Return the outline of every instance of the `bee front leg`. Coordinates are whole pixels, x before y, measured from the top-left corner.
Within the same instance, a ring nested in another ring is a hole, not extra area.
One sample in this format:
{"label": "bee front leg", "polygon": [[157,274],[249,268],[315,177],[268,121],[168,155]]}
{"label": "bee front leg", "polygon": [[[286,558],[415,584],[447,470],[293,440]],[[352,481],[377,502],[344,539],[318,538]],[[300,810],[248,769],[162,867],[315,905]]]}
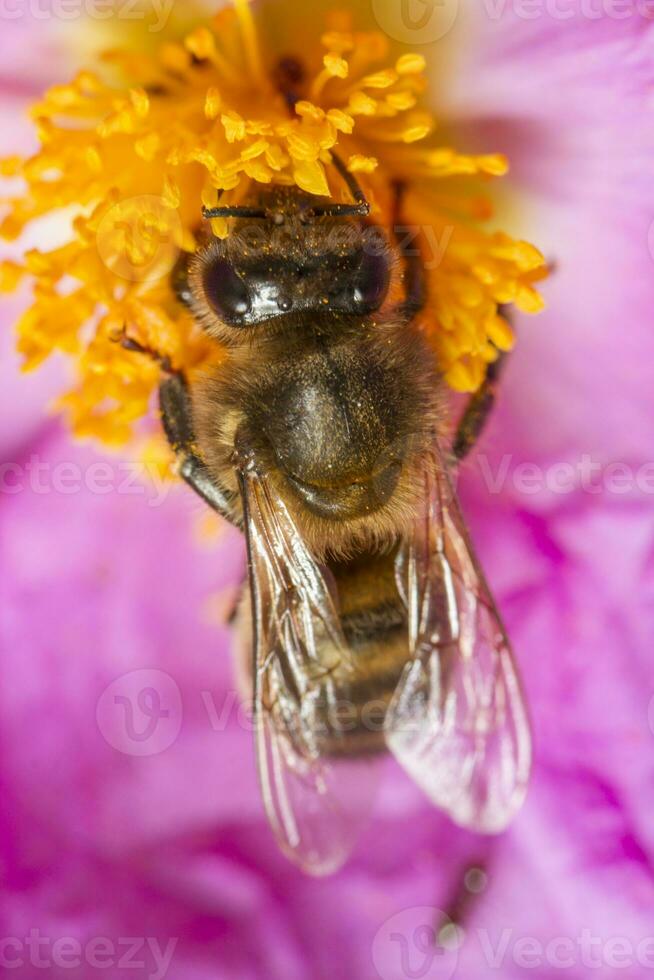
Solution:
{"label": "bee front leg", "polygon": [[184,480],[206,503],[232,524],[238,524],[234,517],[234,495],[216,483],[205,464],[197,453],[192,420],[192,404],[187,381],[181,372],[172,372],[161,384],[159,390],[161,417],[166,436],[179,461],[178,472]]}
{"label": "bee front leg", "polygon": [[452,445],[452,453],[456,462],[462,462],[476,444],[484,429],[495,403],[497,389],[502,370],[506,361],[506,355],[501,353],[496,361],[488,365],[486,376],[480,388],[471,397],[460,421]]}
{"label": "bee front leg", "polygon": [[[183,373],[173,368],[170,358],[130,337],[124,327],[114,339],[124,349],[147,357],[158,365],[165,379],[159,386],[160,411],[165,434],[179,462],[178,472],[183,479],[208,505],[231,523],[241,527],[240,522],[235,518],[233,505],[235,496],[215,482],[205,464],[197,453],[194,434],[192,404],[188,384]],[[180,269],[178,274],[183,275],[185,270]]]}

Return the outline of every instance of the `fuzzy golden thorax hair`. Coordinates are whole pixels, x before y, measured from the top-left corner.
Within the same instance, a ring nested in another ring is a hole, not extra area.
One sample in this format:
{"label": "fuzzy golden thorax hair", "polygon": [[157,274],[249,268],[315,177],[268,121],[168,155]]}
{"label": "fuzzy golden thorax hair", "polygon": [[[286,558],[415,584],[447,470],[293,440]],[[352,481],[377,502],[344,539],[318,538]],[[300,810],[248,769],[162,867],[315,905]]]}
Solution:
{"label": "fuzzy golden thorax hair", "polygon": [[[208,375],[193,389],[197,443],[215,481],[239,497],[233,457],[236,438],[246,441],[276,492],[285,500],[308,545],[316,555],[341,557],[391,547],[398,537],[408,535],[424,498],[423,468],[443,419],[441,387],[433,357],[418,327],[387,315],[361,318],[324,315],[312,318],[284,317],[271,328],[264,324],[257,338],[250,333],[213,375]],[[237,520],[241,517],[240,502],[235,504]]]}

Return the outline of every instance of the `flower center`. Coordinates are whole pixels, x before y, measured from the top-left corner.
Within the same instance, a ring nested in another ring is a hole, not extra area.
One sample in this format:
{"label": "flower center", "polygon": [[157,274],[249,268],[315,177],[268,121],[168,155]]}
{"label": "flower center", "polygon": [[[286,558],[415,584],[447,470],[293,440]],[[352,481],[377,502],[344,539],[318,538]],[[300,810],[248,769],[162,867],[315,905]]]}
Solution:
{"label": "flower center", "polygon": [[[445,378],[454,389],[472,391],[480,385],[488,363],[514,343],[504,311],[509,304],[531,313],[542,307],[534,285],[546,272],[542,256],[534,246],[483,227],[492,210],[486,187],[509,169],[502,153],[471,155],[439,142],[435,117],[425,102],[427,64],[422,54],[392,52],[384,35],[330,29],[309,48],[300,39],[291,55],[273,49],[258,29],[248,0],[233,0],[233,5],[185,36],[151,50],[109,52],[95,71],[82,70],[70,84],[53,86],[32,111],[41,146],[31,158],[3,160],[0,174],[23,177],[25,191],[11,200],[0,230],[7,239],[17,238],[26,226],[55,210],[72,217],[66,244],[50,251],[30,250],[21,262],[4,262],[0,268],[0,286],[11,289],[26,275],[34,282],[34,301],[17,326],[26,368],[36,367],[55,350],[65,351],[76,363],[80,382],[63,400],[77,432],[116,444],[129,438],[137,421],[148,412],[158,370],[113,341],[125,329],[145,347],[157,350],[188,372],[224,356],[181,308],[170,282],[179,254],[195,252],[202,207],[239,204],[256,184],[294,186],[309,194],[343,200],[346,191],[334,165],[334,153],[362,183],[376,223],[392,224],[391,186],[399,180],[406,186],[406,233],[421,251],[429,277],[431,299],[423,320]],[[228,235],[230,221],[221,217],[211,221],[215,236]]]}

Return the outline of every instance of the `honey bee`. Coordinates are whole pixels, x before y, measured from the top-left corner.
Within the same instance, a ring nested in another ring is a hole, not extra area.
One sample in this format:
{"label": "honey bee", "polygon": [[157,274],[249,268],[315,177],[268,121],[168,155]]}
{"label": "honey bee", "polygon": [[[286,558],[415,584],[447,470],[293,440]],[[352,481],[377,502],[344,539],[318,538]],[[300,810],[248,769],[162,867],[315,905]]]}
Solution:
{"label": "honey bee", "polygon": [[[485,384],[468,406],[451,449],[445,449],[447,419],[442,380],[418,321],[428,299],[421,260],[370,219],[368,203],[354,177],[335,156],[334,163],[351,192],[353,203],[339,203],[282,187],[256,191],[242,206],[205,210],[205,218],[230,218],[232,228],[225,240],[209,236],[196,255],[175,274],[176,289],[206,332],[228,351],[220,368],[190,388],[182,374],[170,371],[159,390],[164,428],[179,458],[179,473],[208,504],[244,531],[247,543],[252,634],[251,656],[257,760],[263,799],[270,825],[283,851],[306,871],[323,875],[342,865],[353,847],[373,796],[379,758],[388,750],[435,803],[460,825],[489,833],[503,829],[524,799],[531,764],[529,724],[511,648],[474,552],[453,489],[450,467],[471,449],[492,402],[498,367],[491,364]],[[396,228],[401,221],[402,188],[394,187]]]}

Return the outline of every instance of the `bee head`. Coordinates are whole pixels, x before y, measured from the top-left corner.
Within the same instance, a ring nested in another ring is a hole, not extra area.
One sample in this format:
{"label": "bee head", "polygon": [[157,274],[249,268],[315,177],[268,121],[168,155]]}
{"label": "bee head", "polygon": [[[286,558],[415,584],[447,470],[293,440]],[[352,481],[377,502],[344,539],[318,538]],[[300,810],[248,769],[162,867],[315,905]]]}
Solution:
{"label": "bee head", "polygon": [[277,190],[260,197],[257,206],[217,209],[204,213],[208,216],[232,218],[233,226],[225,239],[213,238],[193,263],[190,276],[191,288],[205,324],[211,332],[212,320],[231,329],[247,328],[291,314],[330,313],[341,315],[366,315],[379,309],[388,294],[391,274],[391,250],[386,236],[380,227],[366,220],[363,215],[368,206],[334,204],[327,199],[289,194]]}

